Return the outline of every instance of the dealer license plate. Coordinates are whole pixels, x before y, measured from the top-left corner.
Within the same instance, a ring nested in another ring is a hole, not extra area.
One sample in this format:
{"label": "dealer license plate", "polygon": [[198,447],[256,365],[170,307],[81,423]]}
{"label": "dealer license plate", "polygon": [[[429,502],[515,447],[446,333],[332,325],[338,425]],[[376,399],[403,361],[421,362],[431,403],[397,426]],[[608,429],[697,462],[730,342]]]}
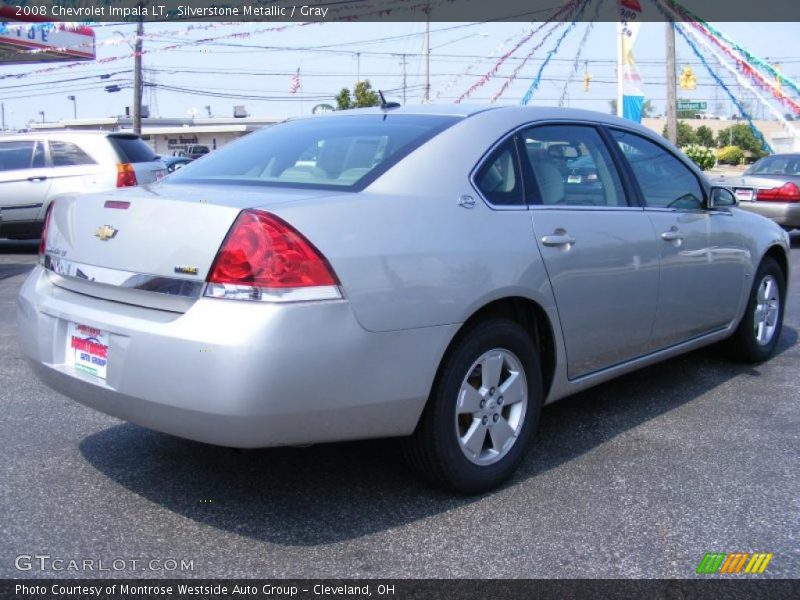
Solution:
{"label": "dealer license plate", "polygon": [[89,374],[105,381],[107,372],[109,332],[77,323],[69,322],[68,327],[66,345],[66,364],[77,371]]}

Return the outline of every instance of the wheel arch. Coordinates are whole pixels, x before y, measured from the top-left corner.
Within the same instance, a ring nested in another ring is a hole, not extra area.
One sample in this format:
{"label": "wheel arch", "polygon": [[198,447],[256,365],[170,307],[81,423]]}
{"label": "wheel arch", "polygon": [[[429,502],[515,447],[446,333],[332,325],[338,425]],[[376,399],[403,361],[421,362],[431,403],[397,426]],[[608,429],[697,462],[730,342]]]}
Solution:
{"label": "wheel arch", "polygon": [[790,272],[787,252],[785,250],[782,246],[776,244],[769,247],[764,254],[761,260],[763,261],[765,257],[771,257],[776,260],[784,276],[784,280],[786,283],[788,289],[789,272]]}
{"label": "wheel arch", "polygon": [[506,318],[515,322],[522,326],[532,339],[539,353],[541,372],[542,370],[543,398],[547,398],[555,377],[557,349],[553,325],[544,308],[537,302],[528,298],[520,296],[508,296],[488,302],[473,312],[464,322],[448,344],[437,369],[434,381],[438,379],[440,371],[445,359],[467,331],[477,323],[490,318]]}

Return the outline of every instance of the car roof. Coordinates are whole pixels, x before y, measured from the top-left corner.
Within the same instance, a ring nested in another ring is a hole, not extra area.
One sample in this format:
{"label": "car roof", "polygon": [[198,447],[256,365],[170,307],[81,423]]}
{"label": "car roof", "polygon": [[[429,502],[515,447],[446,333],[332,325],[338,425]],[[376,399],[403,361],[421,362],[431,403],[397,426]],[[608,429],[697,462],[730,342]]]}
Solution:
{"label": "car roof", "polygon": [[468,118],[476,115],[490,112],[494,114],[503,113],[512,114],[518,117],[521,122],[530,122],[540,120],[561,120],[588,121],[618,126],[630,129],[639,129],[645,132],[652,133],[647,129],[629,120],[605,113],[580,109],[544,106],[494,105],[460,104],[420,104],[382,109],[378,107],[362,108],[343,111],[330,111],[313,117],[351,116],[369,114],[430,115],[450,116]]}

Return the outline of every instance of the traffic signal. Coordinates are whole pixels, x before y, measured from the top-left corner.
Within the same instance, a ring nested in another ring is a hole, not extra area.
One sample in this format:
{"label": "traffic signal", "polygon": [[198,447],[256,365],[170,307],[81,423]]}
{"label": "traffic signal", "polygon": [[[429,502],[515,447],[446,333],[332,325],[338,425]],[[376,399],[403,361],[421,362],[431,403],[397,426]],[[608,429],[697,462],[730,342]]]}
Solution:
{"label": "traffic signal", "polygon": [[684,67],[679,80],[679,87],[683,90],[692,90],[696,89],[697,85],[696,77],[692,70],[690,66]]}

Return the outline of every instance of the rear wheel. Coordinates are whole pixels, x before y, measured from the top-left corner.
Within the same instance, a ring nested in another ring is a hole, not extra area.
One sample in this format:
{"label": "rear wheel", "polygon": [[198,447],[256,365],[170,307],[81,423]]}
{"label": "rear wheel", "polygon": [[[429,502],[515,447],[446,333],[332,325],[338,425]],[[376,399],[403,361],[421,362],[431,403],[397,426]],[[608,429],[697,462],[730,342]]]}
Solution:
{"label": "rear wheel", "polygon": [[427,405],[416,430],[406,444],[406,453],[411,464],[434,484],[464,493],[479,493],[497,486],[511,475],[523,459],[538,423],[542,400],[541,374],[536,348],[527,332],[515,322],[505,319],[491,319],[477,324],[461,334],[444,359]]}
{"label": "rear wheel", "polygon": [[769,256],[764,258],[756,274],[745,314],[736,331],[729,341],[729,348],[734,358],[745,362],[760,362],[772,357],[781,333],[784,311],[785,289],[785,276],[776,260]]}

